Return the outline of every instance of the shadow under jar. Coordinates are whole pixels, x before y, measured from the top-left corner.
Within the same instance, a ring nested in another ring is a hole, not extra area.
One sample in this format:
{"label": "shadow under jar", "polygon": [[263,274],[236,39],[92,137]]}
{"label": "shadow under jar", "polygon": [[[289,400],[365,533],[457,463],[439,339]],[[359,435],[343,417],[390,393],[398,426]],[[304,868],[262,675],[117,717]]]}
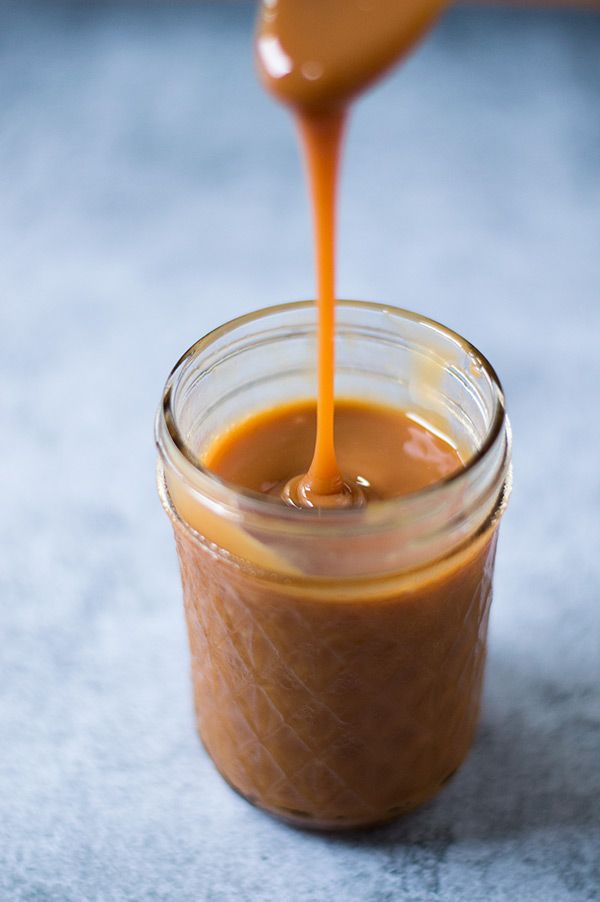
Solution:
{"label": "shadow under jar", "polygon": [[510,432],[499,381],[486,359],[464,339],[431,320],[397,308],[372,303],[339,301],[337,308],[336,396],[370,401],[412,411],[452,438],[465,462],[464,469],[416,493],[369,504],[366,508],[323,512],[291,510],[274,499],[226,484],[201,465],[203,452],[219,433],[252,413],[287,402],[314,397],[316,390],[316,309],[311,301],[266,309],[227,323],[196,343],[178,362],[168,379],[156,423],[159,494],[174,529],[181,570],[198,727],[204,745],[224,778],[249,801],[295,824],[317,828],[344,828],[383,822],[412,809],[434,795],[467,756],[478,720],[498,525],[510,491]]}

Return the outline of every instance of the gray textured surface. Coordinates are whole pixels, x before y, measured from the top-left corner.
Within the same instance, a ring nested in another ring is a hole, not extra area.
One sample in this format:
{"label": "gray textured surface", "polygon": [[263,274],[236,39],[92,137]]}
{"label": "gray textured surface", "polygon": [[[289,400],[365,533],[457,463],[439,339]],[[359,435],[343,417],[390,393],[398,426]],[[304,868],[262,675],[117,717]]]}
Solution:
{"label": "gray textured surface", "polygon": [[0,898],[8,900],[422,900],[591,900],[600,896],[600,466],[600,354],[600,17],[498,10],[453,12],[407,65],[357,109],[345,165],[340,272],[341,294],[384,299],[428,312],[472,338],[495,363],[506,385],[515,434],[515,491],[501,540],[484,716],[476,747],[462,772],[434,803],[386,830],[342,838],[305,835],[273,822],[239,800],[217,777],[194,736],[176,561],[168,526],[154,494],[151,426],[163,379],[180,352],[206,330],[228,317],[257,306],[311,294],[307,212],[292,133],[285,116],[262,96],[251,71],[249,8],[23,6],[0,4],[0,343],[1,451]]}

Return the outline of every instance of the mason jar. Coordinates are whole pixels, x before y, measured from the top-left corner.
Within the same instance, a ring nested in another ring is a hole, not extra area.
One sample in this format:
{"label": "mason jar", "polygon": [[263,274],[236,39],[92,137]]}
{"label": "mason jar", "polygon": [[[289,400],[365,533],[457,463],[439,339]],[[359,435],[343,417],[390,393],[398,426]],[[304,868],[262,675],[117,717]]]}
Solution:
{"label": "mason jar", "polygon": [[316,395],[316,306],[310,301],[272,307],[235,319],[202,338],[183,355],[168,377],[156,422],[159,496],[173,526],[180,565],[198,730],[204,746],[225,780],[250,802],[294,824],[317,828],[347,828],[382,822],[408,811],[434,795],[459,767],[469,751],[478,721],[498,528],[510,491],[511,441],[501,385],[490,363],[467,340],[428,318],[389,305],[341,300],[336,307],[336,397],[383,404],[406,411],[453,441],[465,467],[422,490],[354,509],[296,510],[268,497],[224,482],[203,466],[203,454],[218,435],[254,413]]}

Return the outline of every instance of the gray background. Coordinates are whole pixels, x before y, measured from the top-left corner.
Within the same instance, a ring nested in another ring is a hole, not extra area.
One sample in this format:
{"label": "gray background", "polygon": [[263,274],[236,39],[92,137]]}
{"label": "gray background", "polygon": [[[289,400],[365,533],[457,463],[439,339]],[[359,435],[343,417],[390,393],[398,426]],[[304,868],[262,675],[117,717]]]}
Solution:
{"label": "gray background", "polygon": [[0,442],[2,489],[0,512],[0,898],[10,900],[512,900],[592,900],[600,896],[600,417],[600,18],[589,13],[454,10],[403,68],[362,102],[355,113],[344,166],[340,253],[340,294],[401,304],[435,316],[473,340],[493,360],[505,383],[515,436],[515,489],[501,535],[484,714],[475,748],[460,774],[433,803],[387,829],[340,838],[305,834],[275,823],[237,798],[218,778],[194,735],[177,569],[169,527],[154,493],[152,419],[166,373],[184,348],[214,325],[254,307],[313,294],[308,215],[292,129],[286,116],[262,94],[253,77],[251,50],[252,9],[248,6],[29,4],[0,3]]}

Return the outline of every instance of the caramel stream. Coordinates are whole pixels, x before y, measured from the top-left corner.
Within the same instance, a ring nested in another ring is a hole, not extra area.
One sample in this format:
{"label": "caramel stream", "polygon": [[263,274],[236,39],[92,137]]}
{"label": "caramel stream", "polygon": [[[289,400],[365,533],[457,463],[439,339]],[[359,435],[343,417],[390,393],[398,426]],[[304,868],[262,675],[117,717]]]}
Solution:
{"label": "caramel stream", "polygon": [[318,374],[317,429],[313,458],[307,473],[291,479],[282,493],[283,500],[294,506],[309,507],[354,506],[365,502],[361,486],[343,477],[337,462],[334,440],[335,236],[336,188],[344,123],[349,102],[410,49],[432,22],[444,4],[442,0],[262,0],[257,37],[257,59],[260,75],[267,89],[295,111],[305,156],[313,211],[317,281],[318,325]]}

